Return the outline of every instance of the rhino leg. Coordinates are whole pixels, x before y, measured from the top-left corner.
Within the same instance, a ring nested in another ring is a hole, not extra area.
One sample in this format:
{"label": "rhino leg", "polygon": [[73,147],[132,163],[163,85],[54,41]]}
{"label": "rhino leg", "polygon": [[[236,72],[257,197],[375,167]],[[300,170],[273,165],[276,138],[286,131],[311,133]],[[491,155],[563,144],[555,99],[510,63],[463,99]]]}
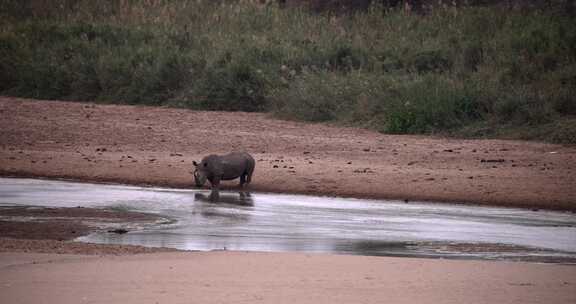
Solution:
{"label": "rhino leg", "polygon": [[251,183],[251,178],[254,171],[254,166],[252,166],[248,168],[246,175],[246,183],[249,184]]}
{"label": "rhino leg", "polygon": [[210,202],[215,203],[213,202],[218,202],[219,200],[219,190],[215,189],[217,190],[212,190],[209,197]]}
{"label": "rhino leg", "polygon": [[243,185],[246,184],[246,175],[244,172],[240,177],[240,187],[241,187],[245,186]]}
{"label": "rhino leg", "polygon": [[253,172],[253,168],[248,168],[240,177],[240,187],[242,187],[245,185],[246,185],[250,184],[251,181],[251,177]]}
{"label": "rhino leg", "polygon": [[211,189],[214,190],[218,191],[220,182],[220,177],[215,177],[209,180],[211,184]]}

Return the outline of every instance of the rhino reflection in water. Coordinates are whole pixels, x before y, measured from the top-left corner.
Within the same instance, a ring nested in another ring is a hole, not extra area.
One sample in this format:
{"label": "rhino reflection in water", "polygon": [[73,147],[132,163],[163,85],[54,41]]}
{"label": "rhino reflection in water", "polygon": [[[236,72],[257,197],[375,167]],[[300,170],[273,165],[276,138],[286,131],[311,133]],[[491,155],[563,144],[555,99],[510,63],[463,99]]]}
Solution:
{"label": "rhino reflection in water", "polygon": [[233,152],[225,155],[210,155],[203,158],[200,163],[193,161],[195,167],[194,176],[196,187],[202,187],[205,183],[207,179],[210,183],[212,189],[217,191],[221,180],[232,180],[240,177],[240,187],[250,183],[255,166],[255,160],[250,154],[243,152]]}
{"label": "rhino reflection in water", "polygon": [[251,193],[247,192],[231,193],[225,193],[221,194],[218,190],[214,190],[208,195],[201,193],[195,193],[193,198],[197,201],[209,203],[219,203],[240,206],[247,206],[249,207],[254,205]]}

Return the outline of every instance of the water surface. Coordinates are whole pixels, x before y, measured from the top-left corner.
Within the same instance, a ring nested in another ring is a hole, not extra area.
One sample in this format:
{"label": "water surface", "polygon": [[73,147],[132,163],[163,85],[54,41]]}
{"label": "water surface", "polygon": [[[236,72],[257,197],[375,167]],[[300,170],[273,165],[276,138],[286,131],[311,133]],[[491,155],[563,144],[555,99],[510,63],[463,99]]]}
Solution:
{"label": "water surface", "polygon": [[210,192],[203,190],[187,190],[79,183],[43,180],[2,178],[0,182],[0,205],[26,205],[60,207],[84,207],[111,208],[159,214],[175,219],[173,223],[134,230],[124,235],[97,233],[79,239],[86,242],[170,247],[188,250],[290,251],[363,255],[493,259],[576,262],[576,217],[573,213],[456,205],[306,196],[256,193],[221,192],[216,202],[210,198]]}

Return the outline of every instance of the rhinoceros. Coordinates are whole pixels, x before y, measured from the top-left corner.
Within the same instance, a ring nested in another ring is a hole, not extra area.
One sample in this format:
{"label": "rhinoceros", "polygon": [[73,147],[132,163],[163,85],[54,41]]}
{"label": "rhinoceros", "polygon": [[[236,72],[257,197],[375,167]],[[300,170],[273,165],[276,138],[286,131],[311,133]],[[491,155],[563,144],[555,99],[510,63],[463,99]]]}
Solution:
{"label": "rhinoceros", "polygon": [[206,180],[210,181],[211,188],[217,190],[221,180],[232,180],[240,177],[240,188],[251,182],[251,178],[255,168],[255,161],[250,154],[243,152],[233,152],[225,155],[209,155],[203,158],[200,163],[193,161],[195,167],[194,176],[196,186],[201,187],[205,184]]}

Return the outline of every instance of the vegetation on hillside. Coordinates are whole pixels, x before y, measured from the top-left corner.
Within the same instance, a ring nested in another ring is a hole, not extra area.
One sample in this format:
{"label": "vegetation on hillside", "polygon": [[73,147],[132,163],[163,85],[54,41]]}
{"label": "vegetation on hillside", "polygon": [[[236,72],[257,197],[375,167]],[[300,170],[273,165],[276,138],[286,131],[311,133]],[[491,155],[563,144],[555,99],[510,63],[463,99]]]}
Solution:
{"label": "vegetation on hillside", "polygon": [[71,0],[8,0],[0,2],[0,94],[36,98],[187,107],[193,109],[238,111],[265,111],[286,119],[331,122],[370,128],[389,133],[440,133],[461,136],[542,139],[560,143],[576,143],[576,35],[574,18],[550,10],[512,11],[486,7],[436,9],[424,15],[409,14],[400,10],[388,10],[376,5],[366,11],[340,15],[316,14],[301,8],[286,8],[207,1],[152,0],[146,1],[117,0],[109,1]]}

